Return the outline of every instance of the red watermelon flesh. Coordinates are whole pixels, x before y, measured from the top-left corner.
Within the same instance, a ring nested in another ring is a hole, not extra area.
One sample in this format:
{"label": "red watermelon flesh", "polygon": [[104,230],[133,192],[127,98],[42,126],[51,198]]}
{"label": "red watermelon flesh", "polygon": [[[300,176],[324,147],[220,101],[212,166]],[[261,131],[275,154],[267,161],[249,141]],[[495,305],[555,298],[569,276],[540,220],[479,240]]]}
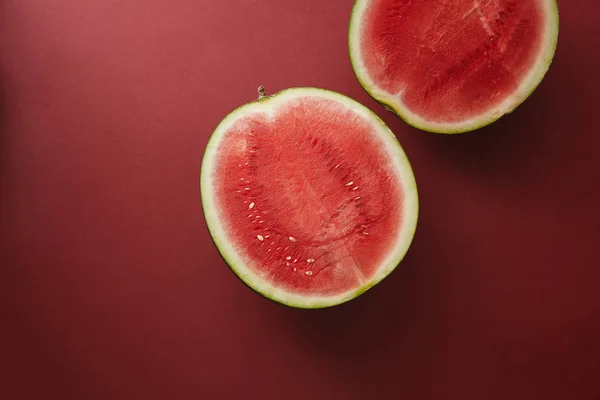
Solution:
{"label": "red watermelon flesh", "polygon": [[367,118],[364,109],[353,109],[332,96],[321,97],[306,89],[301,96],[293,96],[273,107],[246,113],[242,111],[222,132],[210,158],[212,181],[211,190],[220,226],[228,244],[219,246],[222,252],[234,252],[240,259],[229,263],[237,273],[241,263],[255,276],[248,283],[256,288],[255,280],[263,281],[278,292],[291,294],[302,304],[302,297],[333,299],[374,283],[381,268],[398,249],[399,240],[414,228],[410,226],[415,216],[409,215],[409,224],[405,224],[406,211],[414,213],[415,209],[408,209],[404,199],[409,195],[409,203],[414,204],[414,182],[403,182],[396,153],[388,151],[390,135],[387,142],[375,134],[373,124],[383,125],[374,115]]}
{"label": "red watermelon flesh", "polygon": [[[351,47],[355,46],[353,58],[359,79],[364,78],[367,90],[375,93],[374,98],[396,97],[397,101],[382,99],[411,123],[426,130],[429,123],[434,131],[453,131],[453,124],[459,131],[464,123],[468,129],[484,124],[511,110],[533,90],[548,66],[554,52],[557,20],[554,0],[358,0],[355,27],[351,35]],[[473,124],[468,121],[481,119]]]}

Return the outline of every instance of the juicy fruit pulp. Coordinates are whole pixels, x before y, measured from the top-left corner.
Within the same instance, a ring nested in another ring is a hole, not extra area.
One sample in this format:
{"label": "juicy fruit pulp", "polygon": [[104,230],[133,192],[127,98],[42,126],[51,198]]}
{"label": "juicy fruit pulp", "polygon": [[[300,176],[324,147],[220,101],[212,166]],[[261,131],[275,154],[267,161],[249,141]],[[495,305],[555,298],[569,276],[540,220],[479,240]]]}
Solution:
{"label": "juicy fruit pulp", "polygon": [[351,299],[379,281],[394,268],[406,252],[415,229],[417,208],[416,189],[408,161],[395,138],[377,117],[361,105],[341,95],[318,89],[290,89],[242,107],[224,120],[213,135],[203,162],[202,181],[203,201],[209,227],[219,249],[234,271],[249,285],[265,295],[283,303],[303,307],[329,306]]}
{"label": "juicy fruit pulp", "polygon": [[376,98],[389,106],[410,123],[422,129],[443,132],[457,132],[470,130],[486,124],[509,112],[527,97],[541,80],[549,65],[555,49],[558,23],[555,0],[360,0],[356,4],[351,25],[350,40],[353,65],[358,76],[367,90]]}

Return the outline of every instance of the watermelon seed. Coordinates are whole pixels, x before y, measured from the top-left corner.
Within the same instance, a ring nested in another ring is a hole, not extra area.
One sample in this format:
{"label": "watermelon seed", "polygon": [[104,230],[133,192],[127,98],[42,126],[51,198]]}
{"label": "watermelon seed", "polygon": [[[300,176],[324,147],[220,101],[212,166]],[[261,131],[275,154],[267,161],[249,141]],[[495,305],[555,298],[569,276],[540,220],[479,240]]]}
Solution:
{"label": "watermelon seed", "polygon": [[309,263],[314,263],[315,261],[315,259],[309,258],[311,259],[307,259],[306,262]]}
{"label": "watermelon seed", "polygon": [[304,273],[309,276],[313,274],[313,272],[309,270]]}
{"label": "watermelon seed", "polygon": [[358,196],[353,199],[355,200],[359,200],[360,198],[360,196]]}
{"label": "watermelon seed", "polygon": [[253,202],[251,202],[248,207],[250,209],[252,209],[255,205],[255,203]]}
{"label": "watermelon seed", "polygon": [[296,239],[294,237],[290,236],[288,239],[292,242],[296,242]]}
{"label": "watermelon seed", "polygon": [[265,238],[261,235],[257,235],[257,239],[260,241],[263,241],[264,239]]}
{"label": "watermelon seed", "polygon": [[351,181],[347,183],[346,186],[349,186],[353,184],[355,182]]}
{"label": "watermelon seed", "polygon": [[291,256],[287,256],[286,259],[287,260],[291,260]]}
{"label": "watermelon seed", "polygon": [[358,188],[358,186],[356,186],[351,190],[357,190]]}

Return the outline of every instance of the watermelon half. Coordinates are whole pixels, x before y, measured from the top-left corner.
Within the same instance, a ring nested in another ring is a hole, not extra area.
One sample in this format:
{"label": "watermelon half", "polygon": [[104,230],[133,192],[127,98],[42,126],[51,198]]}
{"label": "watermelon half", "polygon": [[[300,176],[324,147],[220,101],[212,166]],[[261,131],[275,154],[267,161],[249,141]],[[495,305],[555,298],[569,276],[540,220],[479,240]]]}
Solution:
{"label": "watermelon half", "polygon": [[550,65],[555,52],[558,35],[558,10],[555,0],[356,0],[351,19],[349,33],[350,58],[355,72],[362,85],[370,95],[408,123],[423,130],[441,133],[459,133],[473,130],[486,125],[511,112],[531,94],[542,80]]}
{"label": "watermelon half", "polygon": [[219,124],[209,141],[203,159],[200,184],[204,213],[211,236],[222,256],[236,274],[249,286],[266,297],[287,305],[303,308],[329,307],[353,299],[386,277],[399,263],[409,248],[417,224],[418,204],[416,184],[409,161],[395,136],[375,114],[354,100],[334,92],[312,88],[292,88],[270,96],[261,95],[258,100],[236,109]]}

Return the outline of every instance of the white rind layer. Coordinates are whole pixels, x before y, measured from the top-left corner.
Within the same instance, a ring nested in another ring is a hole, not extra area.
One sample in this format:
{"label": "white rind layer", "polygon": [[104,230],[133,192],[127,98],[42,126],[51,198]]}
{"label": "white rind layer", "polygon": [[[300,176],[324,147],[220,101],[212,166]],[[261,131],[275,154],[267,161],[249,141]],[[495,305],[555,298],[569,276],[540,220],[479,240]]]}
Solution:
{"label": "white rind layer", "polygon": [[[341,94],[317,88],[291,88],[276,94],[242,106],[231,113],[219,124],[209,140],[202,162],[200,181],[202,202],[205,216],[210,233],[222,256],[234,272],[249,286],[264,296],[273,300],[293,307],[306,308],[319,308],[328,307],[343,303],[356,297],[378,283],[391,273],[404,257],[412,241],[416,229],[418,214],[418,197],[415,179],[410,163],[397,139],[381,119],[363,105]],[[243,260],[240,254],[242,250],[234,247],[219,217],[219,211],[214,184],[215,164],[218,148],[224,136],[238,120],[255,113],[264,113],[271,114],[280,106],[299,97],[315,97],[333,100],[342,104],[371,123],[382,142],[391,156],[399,181],[402,185],[403,198],[399,200],[403,205],[401,228],[392,252],[388,255],[373,277],[360,286],[341,294],[333,296],[310,296],[292,292],[276,286],[253,271]]]}
{"label": "white rind layer", "polygon": [[376,100],[392,111],[409,124],[419,129],[432,132],[448,134],[469,132],[490,124],[506,114],[510,113],[518,106],[527,99],[541,82],[550,66],[555,53],[558,39],[559,23],[558,8],[555,0],[537,0],[542,3],[546,27],[542,41],[541,50],[529,73],[524,77],[518,88],[501,103],[487,111],[468,120],[455,123],[440,123],[427,120],[410,110],[402,101],[402,93],[390,93],[384,90],[371,80],[362,56],[360,43],[361,39],[361,28],[365,13],[372,0],[356,0],[351,18],[349,30],[349,49],[352,66],[359,81],[366,91]]}

